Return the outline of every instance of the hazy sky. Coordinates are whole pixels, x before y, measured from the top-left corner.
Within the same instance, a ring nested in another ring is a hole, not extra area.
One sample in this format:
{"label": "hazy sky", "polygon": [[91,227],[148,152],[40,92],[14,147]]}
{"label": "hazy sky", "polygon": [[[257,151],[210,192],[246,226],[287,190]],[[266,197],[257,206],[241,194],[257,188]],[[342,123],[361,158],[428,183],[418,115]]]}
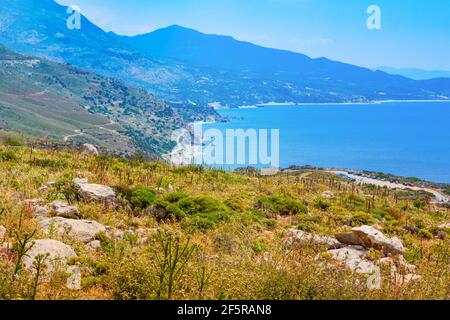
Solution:
{"label": "hazy sky", "polygon": [[[130,35],[145,33],[174,24],[185,26],[207,33],[230,35],[240,40],[244,40],[270,47],[293,50],[314,57],[322,56],[341,61],[368,67],[382,66],[409,67],[450,70],[450,1],[445,0],[255,0],[67,0],[57,0],[60,4],[71,5],[78,5],[85,16],[107,31]],[[367,9],[372,4],[378,5],[381,9],[382,30],[369,30],[366,25],[368,16]]]}

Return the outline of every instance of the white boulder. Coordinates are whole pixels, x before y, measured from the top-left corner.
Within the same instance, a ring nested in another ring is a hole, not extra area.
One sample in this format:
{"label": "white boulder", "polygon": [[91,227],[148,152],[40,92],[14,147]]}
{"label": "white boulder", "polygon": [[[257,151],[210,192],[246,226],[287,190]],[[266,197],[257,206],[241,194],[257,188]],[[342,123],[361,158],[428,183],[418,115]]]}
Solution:
{"label": "white boulder", "polygon": [[55,240],[47,239],[45,240],[36,240],[32,241],[29,245],[31,247],[27,254],[23,259],[23,265],[26,269],[31,270],[33,269],[33,263],[38,255],[48,255],[44,263],[47,267],[47,272],[51,273],[57,265],[62,268],[66,267],[67,263],[70,259],[78,257],[77,256],[74,250],[69,246],[61,242]]}
{"label": "white boulder", "polygon": [[340,242],[335,239],[331,237],[324,236],[320,236],[305,232],[291,227],[288,231],[289,236],[287,239],[288,244],[291,245],[295,243],[303,244],[324,245],[329,249],[333,249],[340,248],[343,246]]}
{"label": "white boulder", "polygon": [[378,270],[376,265],[372,262],[366,259],[368,255],[366,250],[362,247],[358,246],[350,246],[344,248],[336,249],[328,251],[328,252],[334,260],[338,261],[344,264],[352,271],[357,273],[370,274],[374,273]]}
{"label": "white boulder", "polygon": [[385,236],[382,232],[370,226],[362,226],[351,229],[355,233],[361,241],[366,248],[373,248],[378,250],[382,250],[386,254],[403,254],[406,250],[403,245],[402,241],[398,238],[389,238]]}
{"label": "white boulder", "polygon": [[54,201],[48,205],[48,206],[52,212],[53,211],[57,217],[60,217],[72,219],[79,219],[81,216],[79,211],[76,206],[71,206],[66,203],[62,201]]}
{"label": "white boulder", "polygon": [[96,235],[101,232],[106,232],[107,228],[103,225],[95,221],[85,220],[78,220],[68,219],[60,217],[53,217],[55,218],[44,219],[39,222],[40,226],[44,232],[49,233],[52,229],[56,232],[59,237],[66,235],[73,239],[80,241],[84,243],[88,243],[96,239]]}
{"label": "white boulder", "polygon": [[95,155],[99,155],[99,151],[98,150],[94,145],[90,144],[83,144],[82,147],[82,151],[84,155],[93,156]]}

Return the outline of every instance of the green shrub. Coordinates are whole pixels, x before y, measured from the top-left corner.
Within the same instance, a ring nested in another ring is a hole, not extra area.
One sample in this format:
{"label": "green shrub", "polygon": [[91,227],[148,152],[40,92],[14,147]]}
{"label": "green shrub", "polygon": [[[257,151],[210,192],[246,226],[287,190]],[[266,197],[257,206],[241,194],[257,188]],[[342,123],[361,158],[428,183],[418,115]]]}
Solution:
{"label": "green shrub", "polygon": [[419,230],[418,236],[424,239],[432,239],[433,237],[432,233],[425,229],[420,229],[422,230]]}
{"label": "green shrub", "polygon": [[30,161],[30,165],[45,168],[58,169],[62,169],[67,167],[67,161],[62,160],[44,159],[34,159]]}
{"label": "green shrub", "polygon": [[206,213],[218,211],[227,211],[227,207],[223,203],[218,200],[208,196],[199,196],[195,197],[189,197],[182,199],[177,203],[179,208],[185,212],[186,214],[191,215],[202,213]]}
{"label": "green shrub", "polygon": [[182,199],[189,197],[183,192],[173,192],[171,193],[165,194],[163,198],[166,201],[170,203],[176,203]]}
{"label": "green shrub", "polygon": [[308,211],[306,206],[300,201],[293,199],[289,197],[277,196],[264,196],[266,197],[261,197],[257,199],[256,208],[262,210],[268,214],[275,215],[279,214],[282,215],[292,215],[302,213],[307,213]]}
{"label": "green shrub", "polygon": [[150,188],[136,188],[131,191],[131,194],[129,200],[134,209],[145,209],[152,205],[155,202],[156,198],[155,192]]}
{"label": "green shrub", "polygon": [[327,211],[327,209],[332,205],[329,202],[322,199],[318,199],[314,204],[314,207],[322,211]]}
{"label": "green shrub", "polygon": [[357,213],[353,214],[351,218],[349,219],[348,224],[352,226],[371,225],[375,222],[372,216],[369,214],[365,212],[355,212]]}
{"label": "green shrub", "polygon": [[18,158],[14,152],[10,151],[1,151],[0,149],[0,161],[17,161],[18,159]]}
{"label": "green shrub", "polygon": [[24,145],[20,142],[11,138],[7,138],[3,143],[4,145],[14,147],[19,147]]}

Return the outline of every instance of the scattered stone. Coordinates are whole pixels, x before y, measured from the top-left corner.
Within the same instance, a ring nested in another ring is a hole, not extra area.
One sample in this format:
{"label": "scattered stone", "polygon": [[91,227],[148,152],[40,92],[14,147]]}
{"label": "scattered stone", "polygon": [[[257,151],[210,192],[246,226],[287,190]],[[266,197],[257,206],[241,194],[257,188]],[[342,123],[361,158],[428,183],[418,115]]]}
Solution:
{"label": "scattered stone", "polygon": [[90,144],[83,144],[82,147],[83,154],[86,155],[90,156],[99,155],[99,151],[98,150],[94,145]]}
{"label": "scattered stone", "polygon": [[373,227],[367,226],[362,226],[351,229],[355,233],[361,241],[366,248],[373,248],[378,250],[382,250],[386,254],[402,254],[406,251],[400,239],[396,237],[392,238],[387,238],[382,232],[378,230]]}
{"label": "scattered stone", "polygon": [[45,184],[38,189],[39,192],[43,192],[48,190],[56,185],[56,182],[49,182]]}
{"label": "scattered stone", "polygon": [[7,231],[5,227],[1,225],[0,226],[0,240],[3,240],[6,236]]}
{"label": "scattered stone", "polygon": [[340,242],[333,238],[324,236],[320,236],[305,232],[297,229],[292,228],[287,231],[291,236],[287,238],[287,242],[290,246],[295,242],[303,244],[326,245],[330,249],[334,249],[344,247]]}
{"label": "scattered stone", "polygon": [[381,266],[385,266],[390,267],[391,273],[391,275],[398,274],[398,273],[402,274],[411,273],[415,272],[417,268],[415,265],[410,264],[406,261],[402,255],[396,255],[398,256],[391,257],[387,257],[379,259],[376,263]]}
{"label": "scattered stone", "polygon": [[351,232],[347,232],[345,233],[340,233],[335,235],[336,239],[340,242],[347,245],[363,245],[362,241],[359,238],[355,233]]}
{"label": "scattered stone", "polygon": [[45,203],[44,200],[39,198],[40,199],[29,199],[24,201],[24,203],[28,206],[33,208],[41,206],[44,206]]}
{"label": "scattered stone", "polygon": [[328,199],[334,199],[335,197],[334,193],[330,191],[326,191],[322,193],[322,197]]}
{"label": "scattered stone", "polygon": [[73,178],[73,183],[77,185],[83,184],[87,184],[88,183],[88,179],[76,178],[74,180]]}
{"label": "scattered stone", "polygon": [[49,208],[55,213],[57,217],[61,217],[71,219],[79,219],[81,216],[78,209],[74,206],[70,206],[66,203],[61,201],[53,201],[53,202],[49,204]]}
{"label": "scattered stone", "polygon": [[85,182],[87,180],[73,179],[81,196],[87,200],[93,201],[104,202],[110,204],[116,204],[116,195],[114,191],[111,187],[103,185],[96,184],[92,184]]}
{"label": "scattered stone", "polygon": [[106,232],[106,227],[103,225],[95,221],[85,220],[78,220],[68,219],[59,217],[50,218],[39,221],[40,226],[44,232],[48,233],[54,229],[58,236],[62,236],[65,234],[72,238],[84,243],[88,243],[96,239],[96,235],[101,232]]}
{"label": "scattered stone", "polygon": [[444,240],[446,240],[447,236],[447,232],[440,230],[436,232],[436,235],[437,239]]}
{"label": "scattered stone", "polygon": [[101,247],[101,242],[99,240],[95,240],[90,242],[86,245],[89,250],[96,252],[100,251]]}
{"label": "scattered stone", "polygon": [[48,255],[48,256],[44,263],[47,267],[47,272],[50,273],[52,272],[57,264],[61,267],[65,267],[69,259],[77,257],[75,251],[69,246],[61,242],[55,240],[48,239],[44,240],[35,240],[29,244],[31,247],[27,254],[23,259],[23,264],[25,268],[29,270],[33,269],[33,263],[38,255]]}
{"label": "scattered stone", "polygon": [[51,209],[46,206],[40,206],[35,208],[33,215],[36,218],[43,218],[48,217],[51,211]]}
{"label": "scattered stone", "polygon": [[337,249],[327,251],[332,257],[335,260],[345,264],[351,271],[358,273],[371,274],[377,271],[377,266],[372,262],[366,259],[368,255],[367,251],[364,247],[358,246],[351,246],[343,248]]}
{"label": "scattered stone", "polygon": [[441,229],[450,229],[450,223],[446,223],[439,225],[438,228]]}
{"label": "scattered stone", "polygon": [[80,290],[81,288],[81,271],[79,267],[77,266],[69,266],[66,271],[70,274],[71,274],[68,278],[66,282],[66,287],[71,290]]}
{"label": "scattered stone", "polygon": [[403,226],[403,229],[407,231],[412,234],[418,234],[420,230],[418,227],[410,225],[405,225],[407,226]]}

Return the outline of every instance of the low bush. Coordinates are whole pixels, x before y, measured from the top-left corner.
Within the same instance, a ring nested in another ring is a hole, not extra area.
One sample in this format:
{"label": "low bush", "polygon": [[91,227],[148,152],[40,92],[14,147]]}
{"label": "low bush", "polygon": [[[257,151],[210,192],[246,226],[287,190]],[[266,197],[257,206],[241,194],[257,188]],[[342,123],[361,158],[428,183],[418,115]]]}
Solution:
{"label": "low bush", "polygon": [[263,211],[272,216],[279,214],[280,215],[292,215],[302,213],[307,213],[308,211],[306,206],[300,201],[293,199],[289,197],[279,196],[267,196],[265,197],[261,197],[257,199],[256,208]]}

